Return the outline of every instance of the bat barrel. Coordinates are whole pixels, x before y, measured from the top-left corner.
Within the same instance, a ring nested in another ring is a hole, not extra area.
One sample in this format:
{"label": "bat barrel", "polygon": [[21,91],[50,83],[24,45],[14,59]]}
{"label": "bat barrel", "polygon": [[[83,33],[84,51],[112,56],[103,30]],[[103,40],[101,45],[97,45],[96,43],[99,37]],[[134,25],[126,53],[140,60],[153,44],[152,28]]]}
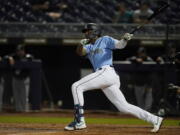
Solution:
{"label": "bat barrel", "polygon": [[130,32],[130,34],[133,34],[143,26],[152,19],[157,16],[160,12],[164,11],[168,6],[169,8],[169,4],[165,4],[165,5],[161,7],[157,10],[149,17],[147,18],[147,22],[146,20],[143,24],[139,25]]}

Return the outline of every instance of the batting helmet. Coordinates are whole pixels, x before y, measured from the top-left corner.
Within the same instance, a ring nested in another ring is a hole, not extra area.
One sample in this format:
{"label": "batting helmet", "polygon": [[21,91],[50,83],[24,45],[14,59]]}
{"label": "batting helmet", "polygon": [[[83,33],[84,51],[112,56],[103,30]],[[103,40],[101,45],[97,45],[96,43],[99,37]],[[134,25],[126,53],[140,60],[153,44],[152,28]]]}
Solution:
{"label": "batting helmet", "polygon": [[82,33],[84,33],[89,30],[92,30],[92,32],[89,36],[88,38],[91,38],[89,39],[94,38],[97,36],[100,37],[101,35],[101,31],[100,26],[96,25],[98,24],[93,23],[89,23],[85,25],[82,31]]}

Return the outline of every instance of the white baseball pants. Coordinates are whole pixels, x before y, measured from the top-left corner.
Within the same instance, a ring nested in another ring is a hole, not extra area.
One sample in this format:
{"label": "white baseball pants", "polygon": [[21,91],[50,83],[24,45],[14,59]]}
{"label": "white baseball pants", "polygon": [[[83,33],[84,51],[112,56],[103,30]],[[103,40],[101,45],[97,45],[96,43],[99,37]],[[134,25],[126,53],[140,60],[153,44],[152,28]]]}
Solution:
{"label": "white baseball pants", "polygon": [[120,88],[120,81],[119,76],[118,76],[113,68],[109,66],[103,66],[101,70],[97,70],[97,71],[91,74],[90,74],[76,82],[72,85],[72,92],[75,106],[76,104],[80,104],[78,105],[82,106],[84,105],[84,101],[83,92],[90,90],[98,89],[102,89],[102,90],[107,97],[117,108],[120,112],[131,114],[137,117],[150,123],[155,124],[157,121],[157,116],[154,115],[136,106],[129,104],[126,100],[123,94],[119,88]]}

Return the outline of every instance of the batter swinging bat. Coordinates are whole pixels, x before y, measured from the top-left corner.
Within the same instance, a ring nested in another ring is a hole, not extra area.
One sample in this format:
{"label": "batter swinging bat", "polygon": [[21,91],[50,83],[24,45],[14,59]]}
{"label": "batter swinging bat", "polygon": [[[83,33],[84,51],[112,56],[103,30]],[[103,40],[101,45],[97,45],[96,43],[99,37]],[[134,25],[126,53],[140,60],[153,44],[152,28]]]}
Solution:
{"label": "batter swinging bat", "polygon": [[139,25],[130,32],[130,34],[133,34],[146,24],[155,17],[167,8],[169,7],[169,3],[168,5],[167,3],[161,7],[154,12],[151,16],[147,18],[147,20],[143,23]]}

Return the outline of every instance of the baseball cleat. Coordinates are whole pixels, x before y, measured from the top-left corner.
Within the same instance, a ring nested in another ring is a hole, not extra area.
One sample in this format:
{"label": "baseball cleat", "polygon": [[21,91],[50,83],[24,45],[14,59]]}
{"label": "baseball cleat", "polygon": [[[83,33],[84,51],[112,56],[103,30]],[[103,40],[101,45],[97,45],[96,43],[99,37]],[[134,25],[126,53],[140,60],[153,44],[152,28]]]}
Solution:
{"label": "baseball cleat", "polygon": [[72,122],[67,126],[63,129],[69,131],[78,130],[85,129],[86,127],[86,123],[84,121],[78,122],[74,121]]}
{"label": "baseball cleat", "polygon": [[159,117],[157,119],[157,124],[156,122],[153,126],[155,127],[150,131],[153,133],[157,133],[161,127],[163,120],[163,118]]}

